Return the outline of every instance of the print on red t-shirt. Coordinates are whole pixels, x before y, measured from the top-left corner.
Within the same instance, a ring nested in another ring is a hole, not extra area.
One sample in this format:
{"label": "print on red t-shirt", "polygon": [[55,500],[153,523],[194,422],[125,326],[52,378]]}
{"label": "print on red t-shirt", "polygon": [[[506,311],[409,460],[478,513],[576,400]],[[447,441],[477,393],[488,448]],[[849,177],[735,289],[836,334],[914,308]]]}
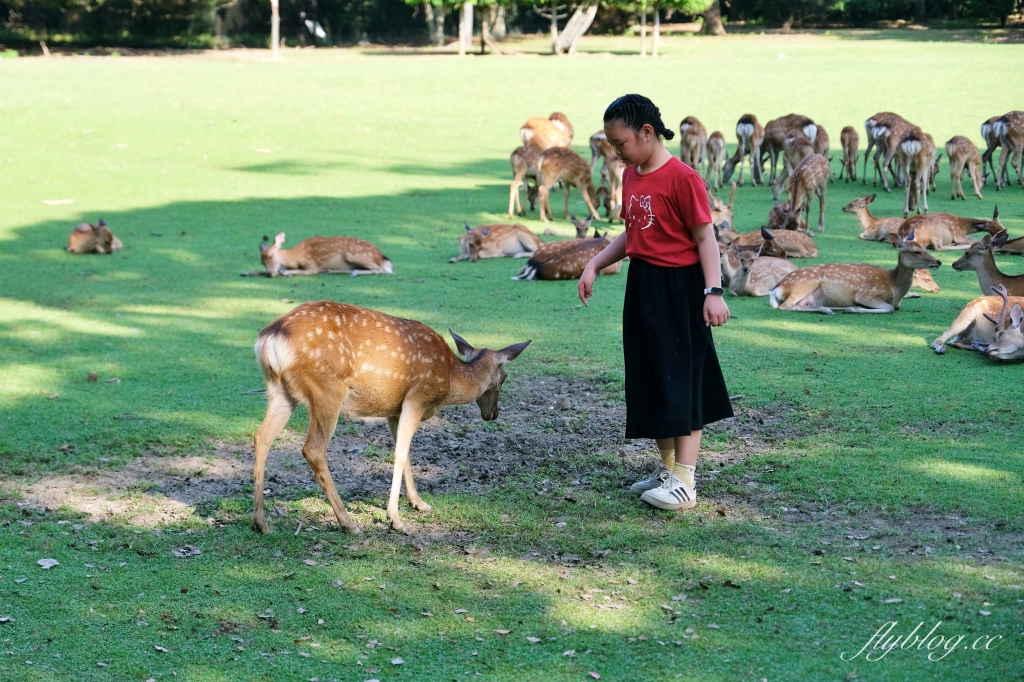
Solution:
{"label": "print on red t-shirt", "polygon": [[700,175],[676,157],[659,168],[647,174],[638,174],[636,167],[628,167],[623,174],[623,207],[621,213],[627,232],[626,255],[663,267],[680,267],[699,263],[699,255],[691,230],[695,227],[712,221],[706,189]]}

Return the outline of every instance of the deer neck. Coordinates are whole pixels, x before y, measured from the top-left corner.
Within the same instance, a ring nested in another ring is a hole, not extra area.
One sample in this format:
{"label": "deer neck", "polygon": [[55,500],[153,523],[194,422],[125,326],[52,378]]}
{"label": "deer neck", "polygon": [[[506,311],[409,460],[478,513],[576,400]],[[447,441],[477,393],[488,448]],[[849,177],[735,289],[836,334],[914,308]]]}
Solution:
{"label": "deer neck", "polygon": [[897,265],[895,269],[888,271],[888,277],[894,296],[894,305],[898,306],[897,304],[905,297],[912,285],[915,268],[907,266],[904,262],[904,254],[900,252]]}
{"label": "deer neck", "polygon": [[491,363],[484,357],[480,357],[472,362],[464,362],[456,356],[451,359],[450,390],[444,401],[444,405],[461,405],[475,402],[488,388],[493,373]]}
{"label": "deer neck", "polygon": [[300,267],[298,254],[296,249],[279,249],[277,256],[282,267],[289,269],[296,269]]}
{"label": "deer neck", "polygon": [[982,255],[982,261],[981,265],[977,270],[979,283],[983,292],[989,292],[991,287],[1003,282],[1005,276],[997,267],[992,250],[988,249]]}
{"label": "deer neck", "polygon": [[871,215],[867,206],[857,209],[857,217],[863,230],[867,231],[873,229],[877,219]]}

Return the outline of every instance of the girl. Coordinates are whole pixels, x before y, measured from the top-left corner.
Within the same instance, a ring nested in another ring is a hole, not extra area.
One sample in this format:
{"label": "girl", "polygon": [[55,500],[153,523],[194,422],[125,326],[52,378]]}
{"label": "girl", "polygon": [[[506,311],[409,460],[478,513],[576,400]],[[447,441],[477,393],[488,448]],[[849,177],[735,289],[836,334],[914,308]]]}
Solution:
{"label": "girl", "polygon": [[696,505],[694,476],[703,425],[734,416],[709,327],[723,325],[730,315],[721,288],[720,258],[704,184],[698,173],[667,151],[660,138],[672,139],[673,133],[664,126],[658,108],[646,97],[632,93],[615,100],[604,113],[604,132],[619,158],[628,165],[623,175],[622,216],[627,228],[587,264],[577,286],[584,306],[591,296],[597,271],[630,256],[622,320],[627,413],[626,438],[655,438],[663,460],[650,476],[629,488],[645,502],[660,509],[683,510]]}

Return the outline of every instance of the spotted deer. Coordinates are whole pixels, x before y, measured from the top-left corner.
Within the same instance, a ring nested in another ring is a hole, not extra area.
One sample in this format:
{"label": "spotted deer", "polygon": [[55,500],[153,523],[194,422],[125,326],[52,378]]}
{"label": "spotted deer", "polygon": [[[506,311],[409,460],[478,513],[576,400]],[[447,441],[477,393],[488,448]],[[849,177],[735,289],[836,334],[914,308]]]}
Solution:
{"label": "spotted deer", "polygon": [[843,153],[842,166],[840,173],[839,178],[843,179],[844,171],[846,175],[846,182],[856,181],[856,173],[858,154],[859,136],[856,130],[851,126],[846,126],[842,129],[840,139]]}
{"label": "spotted deer", "polygon": [[853,264],[831,263],[802,268],[786,276],[769,294],[771,307],[789,311],[834,314],[834,308],[839,308],[848,313],[889,313],[899,309],[913,282],[915,270],[920,268],[937,269],[942,263],[914,241],[912,232],[906,240],[895,234],[890,239],[894,248],[898,249],[898,260],[896,268],[892,270],[869,264]]}
{"label": "spotted deer", "polygon": [[105,221],[101,218],[96,225],[85,222],[81,223],[74,228],[70,234],[66,248],[68,252],[78,254],[87,254],[92,253],[109,255],[123,248],[122,242],[110,231]]}
{"label": "spotted deer", "polygon": [[873,140],[877,148],[874,158],[874,167],[873,184],[880,173],[885,192],[890,192],[889,179],[891,173],[894,182],[898,182],[898,176],[892,165],[901,141],[905,135],[914,125],[894,113],[885,118],[876,120],[876,124],[872,129]]}
{"label": "spotted deer", "polygon": [[705,126],[694,116],[687,116],[681,121],[679,129],[680,133],[680,159],[687,165],[700,173],[700,167],[705,158],[705,148],[707,141],[707,132]]}
{"label": "spotted deer", "polygon": [[973,183],[975,194],[979,199],[983,199],[981,192],[983,181],[981,174],[981,157],[977,148],[967,137],[957,135],[950,139],[944,146],[948,158],[950,167],[951,197],[955,201],[957,197],[966,200],[962,184],[962,177],[965,170],[969,173]]}
{"label": "spotted deer", "polygon": [[776,176],[773,170],[772,175],[774,179],[771,183],[774,199],[778,200],[781,189],[787,182],[793,171],[805,158],[814,153],[814,143],[800,130],[792,130],[786,135],[783,145],[783,170]]}
{"label": "spotted deer", "polygon": [[[1019,314],[1012,324],[1013,332],[1006,325],[1006,314],[1011,303],[1016,311],[1024,304],[1024,297],[1008,296],[1006,290],[995,287],[990,291],[997,295],[984,296],[974,299],[963,308],[946,331],[929,345],[938,354],[944,354],[948,346],[960,349],[978,351],[986,354],[998,337],[1000,332],[1006,332],[1010,335],[1003,347],[1008,352],[1012,345],[1019,349],[1015,359],[1024,358],[1024,335],[1021,335],[1021,324],[1024,314]],[[995,350],[999,356],[1003,351],[998,345]]]}
{"label": "spotted deer", "polygon": [[277,234],[274,243],[270,244],[266,235],[260,245],[260,256],[268,276],[314,275],[321,273],[349,273],[353,276],[369,274],[393,274],[392,262],[373,244],[356,238],[342,236],[334,237],[312,237],[302,240],[291,249],[284,249],[285,232]]}
{"label": "spotted deer", "polygon": [[946,213],[938,213],[908,217],[898,229],[898,233],[904,237],[912,231],[916,234],[915,240],[926,248],[932,250],[962,250],[967,249],[978,240],[967,236],[972,233],[985,232],[993,236],[1004,230],[999,220],[998,207],[995,206],[992,220],[956,216]]}
{"label": "spotted deer", "polygon": [[774,204],[770,210],[767,219],[767,227],[771,230],[795,230],[809,234],[805,217],[802,212],[796,212],[791,215],[789,203],[775,200]]}
{"label": "spotted deer", "polygon": [[[812,239],[804,233],[791,230],[775,230],[771,232],[776,246],[784,249],[787,258],[817,258],[818,250]],[[719,242],[726,246],[734,244],[741,247],[760,246],[765,240],[762,228],[747,233],[741,234],[728,230],[719,230]]]}
{"label": "spotted deer", "polygon": [[566,147],[571,143],[574,136],[574,130],[567,116],[561,112],[553,112],[549,117],[549,118],[555,126],[562,130],[567,139]]}
{"label": "spotted deer", "polygon": [[754,114],[744,114],[736,124],[736,133],[739,144],[734,155],[727,160],[723,167],[722,182],[729,183],[736,166],[740,168],[738,184],[743,186],[743,159],[747,157],[750,168],[752,185],[765,184],[762,176],[761,153],[761,146],[764,139],[765,131]]}
{"label": "spotted deer", "polygon": [[563,217],[568,217],[568,209],[570,188],[574,186],[581,192],[592,217],[598,216],[595,204],[597,197],[596,190],[593,183],[589,164],[575,151],[562,147],[552,147],[541,154],[537,162],[539,211],[541,220],[548,223],[553,218],[549,196],[550,190],[559,180],[563,181],[565,202]]}
{"label": "spotted deer", "polygon": [[997,285],[1003,285],[1012,296],[1024,296],[1024,275],[1008,275],[999,270],[994,258],[994,248],[1001,246],[1006,242],[1006,231],[998,233],[994,236],[987,234],[979,241],[971,245],[958,260],[952,264],[953,269],[959,272],[966,271],[976,271],[982,293],[988,291]]}
{"label": "spotted deer", "polygon": [[[589,239],[581,238],[548,242],[538,249],[521,271],[511,279],[520,281],[535,280],[578,280],[582,275],[583,271],[592,258],[602,251],[611,241],[606,233],[602,236],[595,231],[595,236]],[[621,272],[621,261],[601,270],[598,275],[611,275]]]}
{"label": "spotted deer", "polygon": [[524,145],[530,145],[539,152],[543,152],[550,148],[557,147],[568,147],[571,141],[571,133],[566,130],[565,122],[557,121],[547,118],[535,117],[527,120],[520,129],[519,133]]}
{"label": "spotted deer", "polygon": [[707,172],[705,178],[707,183],[717,190],[722,188],[722,177],[723,167],[726,157],[726,144],[723,134],[719,131],[714,131],[709,137],[706,143]]}
{"label": "spotted deer", "polygon": [[784,154],[786,137],[794,131],[802,133],[813,146],[817,136],[818,127],[809,117],[799,114],[791,114],[769,121],[764,127],[764,139],[761,149],[762,154],[767,153],[770,166],[769,184],[777,180],[777,163],[780,157]]}
{"label": "spotted deer", "polygon": [[523,145],[514,150],[509,158],[514,177],[510,189],[510,197],[508,213],[509,217],[514,217],[513,209],[516,215],[525,215],[520,199],[520,187],[525,184],[527,197],[531,212],[535,207],[538,193],[537,172],[536,168],[539,155],[535,148],[529,145]]}
{"label": "spotted deer", "polygon": [[927,196],[929,187],[929,177],[935,157],[935,146],[933,138],[916,126],[912,126],[904,134],[897,147],[896,154],[897,164],[905,181],[905,200],[904,217],[906,218],[913,208],[918,214],[922,213],[928,214]]}
{"label": "spotted deer", "polygon": [[904,218],[896,217],[881,218],[873,216],[867,206],[877,198],[877,194],[874,193],[865,197],[856,198],[841,209],[843,212],[855,214],[863,230],[858,238],[873,241],[889,241],[889,234],[895,234],[904,221]]}
{"label": "spotted deer", "polygon": [[733,225],[733,203],[736,192],[736,182],[731,182],[731,191],[728,204],[726,204],[711,193],[710,189],[708,189],[708,196],[712,219],[712,224],[716,229],[726,225]]}
{"label": "spotted deer", "polygon": [[735,245],[728,247],[738,257],[740,264],[736,273],[731,279],[729,285],[730,292],[736,296],[747,296],[758,297],[765,296],[778,285],[781,280],[790,273],[795,271],[799,268],[786,258],[771,257],[762,255],[764,248],[772,243],[771,233],[766,229],[762,228],[765,240],[761,245],[745,249]]}
{"label": "spotted deer", "polygon": [[302,304],[261,331],[253,348],[267,384],[267,413],[254,438],[255,451],[253,528],[262,534],[270,531],[264,515],[264,479],[267,456],[273,442],[298,404],[307,406],[310,426],[302,452],[340,523],[352,533],[360,533],[358,525],[351,520],[336,489],[327,465],[326,450],[340,418],[386,417],[395,443],[393,473],[386,515],[393,529],[402,530],[398,505],[403,476],[408,500],[416,510],[429,511],[431,507],[418,495],[410,462],[410,444],[419,424],[446,406],[477,403],[482,419],[490,422],[499,416],[498,397],[506,376],[504,366],[529,346],[530,340],[498,350],[477,349],[452,332],[461,359],[454,354],[440,335],[422,323],[342,303],[325,301]]}
{"label": "spotted deer", "polygon": [[607,139],[606,135],[603,131],[599,131],[590,137],[589,142],[592,156],[591,165],[591,173],[596,172],[598,165],[603,163],[607,164],[610,159],[617,158],[615,154],[614,148]]}
{"label": "spotted deer", "polygon": [[467,259],[474,263],[481,258],[497,258],[509,256],[515,258],[530,257],[542,244],[541,240],[527,228],[520,224],[503,224],[483,225],[472,228],[465,222],[465,232],[459,237],[460,253],[448,261],[452,263]]}
{"label": "spotted deer", "polygon": [[605,162],[601,172],[602,186],[598,191],[604,190],[606,214],[609,222],[614,222],[620,219],[620,214],[622,206],[623,176],[626,166],[618,157],[614,155]]}
{"label": "spotted deer", "polygon": [[[983,184],[987,184],[987,179],[990,172],[994,176],[996,172],[994,157],[994,151],[1000,147],[1000,141],[993,129],[995,123],[1002,117],[998,116],[993,116],[981,124],[980,130],[981,136],[987,147],[981,158],[983,175]],[[1004,174],[1002,181],[1004,184],[1008,184],[1008,174]]]}
{"label": "spotted deer", "polygon": [[[1024,111],[1011,111],[998,119],[993,125],[993,132],[998,136],[1000,144],[999,171],[996,178],[996,188],[1000,189],[1009,184],[1009,175],[1006,169],[1009,160],[1017,175],[1018,183],[1024,186],[1024,174],[1022,174],[1022,161],[1024,161]],[[1005,176],[1007,182],[1002,182]]]}
{"label": "spotted deer", "polygon": [[809,221],[810,206],[813,196],[817,195],[819,202],[819,220],[817,228],[817,232],[824,232],[825,228],[824,215],[825,215],[827,183],[830,176],[830,168],[827,159],[817,154],[811,154],[798,164],[788,180],[788,193],[791,206],[789,214],[791,222],[797,219],[797,214],[803,211],[808,225]]}

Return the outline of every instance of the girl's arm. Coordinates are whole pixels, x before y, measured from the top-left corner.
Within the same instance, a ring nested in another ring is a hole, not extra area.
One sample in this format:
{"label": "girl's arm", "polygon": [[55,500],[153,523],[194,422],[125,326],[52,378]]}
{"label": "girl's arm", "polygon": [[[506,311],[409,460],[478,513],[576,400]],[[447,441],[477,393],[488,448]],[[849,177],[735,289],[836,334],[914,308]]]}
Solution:
{"label": "girl's arm", "polygon": [[592,294],[593,284],[598,272],[607,267],[625,258],[626,240],[626,234],[625,230],[588,263],[578,283],[578,294],[584,306],[588,306],[588,300]]}
{"label": "girl's arm", "polygon": [[[711,223],[705,223],[697,226],[691,231],[697,246],[705,282],[705,288],[721,288],[721,264],[719,246]],[[723,296],[715,295],[706,295],[703,313],[705,324],[713,326],[723,326],[731,314]]]}

